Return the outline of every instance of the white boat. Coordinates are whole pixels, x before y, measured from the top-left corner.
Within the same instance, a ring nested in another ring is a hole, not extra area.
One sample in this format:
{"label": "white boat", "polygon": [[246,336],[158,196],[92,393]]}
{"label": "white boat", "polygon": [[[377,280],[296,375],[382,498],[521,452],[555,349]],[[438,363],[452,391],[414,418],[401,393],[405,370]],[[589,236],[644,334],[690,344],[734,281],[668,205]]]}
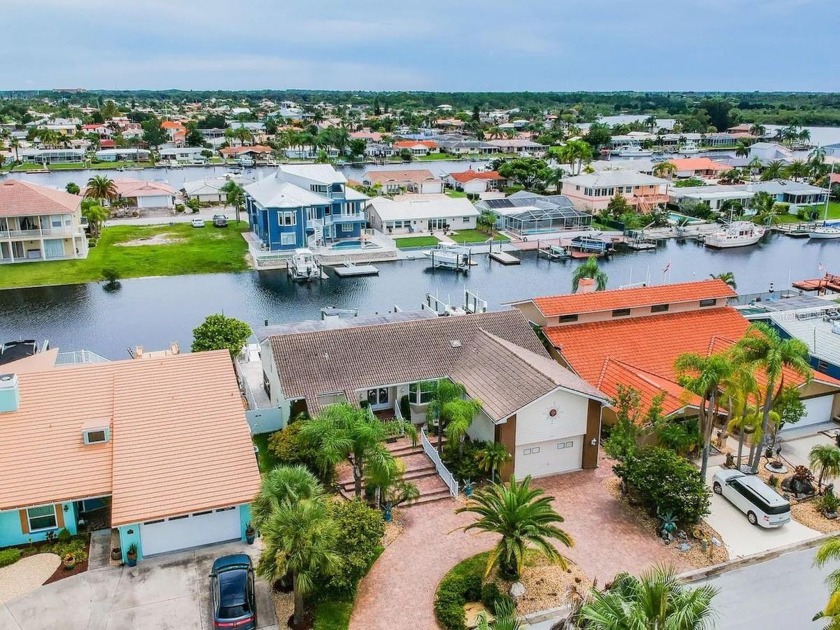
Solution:
{"label": "white boat", "polygon": [[835,239],[840,238],[840,227],[833,225],[824,224],[824,225],[816,227],[808,231],[808,237],[811,239]]}
{"label": "white boat", "polygon": [[296,249],[288,265],[287,270],[288,275],[291,280],[308,282],[321,277],[321,271],[312,251],[307,248]]}
{"label": "white boat", "polygon": [[701,151],[695,141],[690,140],[679,146],[677,153],[685,155],[691,155],[696,154]]}
{"label": "white boat", "polygon": [[430,259],[433,267],[437,267],[465,271],[469,270],[470,262],[470,251],[460,246],[441,243],[434,249],[423,251],[424,256]]}
{"label": "white boat", "polygon": [[721,230],[710,234],[705,237],[705,246],[708,247],[721,249],[748,246],[756,244],[765,234],[765,228],[748,221],[736,221],[728,224]]}
{"label": "white boat", "polygon": [[614,154],[620,157],[648,157],[653,155],[653,150],[643,149],[639,144],[628,144],[616,150]]}

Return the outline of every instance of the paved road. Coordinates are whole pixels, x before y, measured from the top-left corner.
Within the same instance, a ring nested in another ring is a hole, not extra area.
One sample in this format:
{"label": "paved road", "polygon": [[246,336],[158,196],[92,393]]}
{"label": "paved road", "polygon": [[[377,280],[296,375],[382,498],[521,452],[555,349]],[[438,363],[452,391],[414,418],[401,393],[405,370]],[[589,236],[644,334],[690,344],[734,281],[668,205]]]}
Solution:
{"label": "paved road", "polygon": [[772,560],[723,574],[706,582],[721,590],[713,601],[719,615],[715,630],[742,630],[746,628],[759,628],[763,630],[819,630],[826,624],[811,621],[814,614],[823,608],[829,594],[823,580],[834,567],[815,569],[812,563],[817,548],[788,553]]}

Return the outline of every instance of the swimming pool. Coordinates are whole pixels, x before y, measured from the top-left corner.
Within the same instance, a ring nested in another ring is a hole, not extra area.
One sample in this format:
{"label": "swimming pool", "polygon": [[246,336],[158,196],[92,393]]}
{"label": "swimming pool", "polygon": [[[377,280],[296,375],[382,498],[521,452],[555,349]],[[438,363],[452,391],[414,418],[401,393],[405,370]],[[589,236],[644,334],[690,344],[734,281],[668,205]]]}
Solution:
{"label": "swimming pool", "polygon": [[344,240],[333,244],[330,249],[336,250],[337,249],[341,250],[346,249],[378,249],[380,245],[367,241],[364,242],[359,239],[354,239],[352,240]]}
{"label": "swimming pool", "polygon": [[692,224],[703,223],[703,221],[699,219],[691,217],[677,213],[669,213],[668,216],[669,221],[676,223],[683,224]]}

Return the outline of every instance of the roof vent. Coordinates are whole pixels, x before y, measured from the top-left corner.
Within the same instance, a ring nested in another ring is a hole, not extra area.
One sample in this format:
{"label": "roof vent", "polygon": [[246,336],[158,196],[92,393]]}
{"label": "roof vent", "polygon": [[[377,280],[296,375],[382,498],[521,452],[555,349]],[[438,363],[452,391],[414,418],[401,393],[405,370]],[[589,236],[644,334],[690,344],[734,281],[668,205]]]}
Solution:
{"label": "roof vent", "polygon": [[0,413],[17,411],[19,409],[20,399],[19,384],[17,375],[12,373],[0,374]]}
{"label": "roof vent", "polygon": [[110,428],[107,422],[100,420],[96,420],[85,423],[82,427],[83,442],[87,445],[105,443],[110,441]]}
{"label": "roof vent", "polygon": [[450,346],[453,348],[459,348],[463,345],[462,344],[460,340],[450,340]]}

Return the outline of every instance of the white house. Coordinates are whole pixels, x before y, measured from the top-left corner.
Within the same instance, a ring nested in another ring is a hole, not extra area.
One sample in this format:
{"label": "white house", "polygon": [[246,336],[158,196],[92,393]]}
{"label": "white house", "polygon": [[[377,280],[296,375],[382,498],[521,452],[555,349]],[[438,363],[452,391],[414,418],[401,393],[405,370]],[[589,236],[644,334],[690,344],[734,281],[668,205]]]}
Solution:
{"label": "white house", "polygon": [[119,199],[127,200],[130,205],[139,208],[157,208],[172,209],[174,205],[176,192],[172,187],[162,182],[126,179],[115,179],[114,183],[117,189]]}
{"label": "white house", "polygon": [[366,210],[368,223],[374,228],[388,234],[400,234],[424,232],[447,229],[455,231],[459,229],[475,229],[479,212],[467,198],[452,198],[443,194],[434,195],[404,195],[392,200],[384,197],[373,198],[368,204]]}
{"label": "white house", "polygon": [[443,181],[427,169],[416,169],[414,170],[397,170],[367,171],[362,178],[362,183],[366,186],[371,187],[377,184],[381,186],[383,194],[398,194],[404,192],[427,194],[443,194]]}

